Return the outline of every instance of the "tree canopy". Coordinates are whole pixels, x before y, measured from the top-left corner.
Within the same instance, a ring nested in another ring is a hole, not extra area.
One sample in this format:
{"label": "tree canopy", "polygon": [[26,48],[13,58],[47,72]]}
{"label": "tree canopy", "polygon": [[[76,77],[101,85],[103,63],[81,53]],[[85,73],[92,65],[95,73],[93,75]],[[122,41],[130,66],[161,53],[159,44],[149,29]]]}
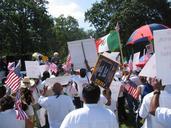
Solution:
{"label": "tree canopy", "polygon": [[98,2],[94,3],[90,9],[85,13],[85,20],[88,21],[95,27],[98,37],[102,36],[108,33],[115,28],[116,23],[119,22],[122,43],[124,43],[125,44],[128,38],[135,29],[145,24],[148,24],[156,22],[157,23],[161,23],[170,26],[171,24],[171,18],[170,13],[171,11],[166,0],[116,0],[102,0],[102,1],[98,3]]}
{"label": "tree canopy", "polygon": [[1,0],[0,3],[0,37],[1,47],[0,51],[3,53],[10,54],[25,54],[37,51],[47,52],[49,47],[48,43],[53,41],[52,40],[54,39],[54,35],[52,30],[53,28],[53,19],[48,15],[45,7],[46,1],[44,0],[34,1],[36,0]]}

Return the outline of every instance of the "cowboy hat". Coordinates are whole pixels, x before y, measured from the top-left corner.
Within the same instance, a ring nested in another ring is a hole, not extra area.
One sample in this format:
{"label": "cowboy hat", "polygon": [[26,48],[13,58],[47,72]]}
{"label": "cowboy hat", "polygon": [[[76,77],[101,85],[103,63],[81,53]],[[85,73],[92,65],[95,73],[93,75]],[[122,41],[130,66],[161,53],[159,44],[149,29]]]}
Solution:
{"label": "cowboy hat", "polygon": [[30,86],[34,86],[35,85],[35,81],[31,79],[28,77],[24,77],[22,81],[21,82],[21,86],[22,88],[26,88]]}

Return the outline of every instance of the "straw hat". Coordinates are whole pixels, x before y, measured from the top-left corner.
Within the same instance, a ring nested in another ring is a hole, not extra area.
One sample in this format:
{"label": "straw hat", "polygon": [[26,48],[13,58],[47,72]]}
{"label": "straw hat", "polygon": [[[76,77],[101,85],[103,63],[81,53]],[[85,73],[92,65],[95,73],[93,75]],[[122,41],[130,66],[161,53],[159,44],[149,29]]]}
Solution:
{"label": "straw hat", "polygon": [[22,81],[21,82],[21,86],[22,88],[26,88],[32,86],[36,85],[35,84],[35,81],[31,79],[28,77],[24,77]]}

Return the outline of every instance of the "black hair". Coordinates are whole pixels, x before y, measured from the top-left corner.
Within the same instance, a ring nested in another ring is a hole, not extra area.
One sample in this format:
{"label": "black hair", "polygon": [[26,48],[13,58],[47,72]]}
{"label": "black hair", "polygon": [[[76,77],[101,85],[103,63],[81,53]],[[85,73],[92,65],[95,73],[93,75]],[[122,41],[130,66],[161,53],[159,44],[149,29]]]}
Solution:
{"label": "black hair", "polygon": [[50,77],[50,73],[48,71],[44,71],[43,74],[42,81],[43,81]]}
{"label": "black hair", "polygon": [[20,90],[21,98],[22,108],[25,112],[28,108],[28,107],[32,102],[32,95],[30,90],[26,88],[21,88]]}
{"label": "black hair", "polygon": [[80,71],[80,75],[81,77],[85,77],[87,72],[85,68],[81,68]]}
{"label": "black hair", "polygon": [[2,98],[6,93],[6,87],[5,86],[1,86],[0,89],[0,98]]}
{"label": "black hair", "polygon": [[0,105],[1,111],[6,111],[4,110],[12,109],[14,106],[14,101],[12,97],[7,95],[3,97],[0,99]]}
{"label": "black hair", "polygon": [[100,88],[92,83],[84,87],[82,92],[83,96],[84,99],[86,103],[91,104],[93,104],[97,103],[100,97]]}

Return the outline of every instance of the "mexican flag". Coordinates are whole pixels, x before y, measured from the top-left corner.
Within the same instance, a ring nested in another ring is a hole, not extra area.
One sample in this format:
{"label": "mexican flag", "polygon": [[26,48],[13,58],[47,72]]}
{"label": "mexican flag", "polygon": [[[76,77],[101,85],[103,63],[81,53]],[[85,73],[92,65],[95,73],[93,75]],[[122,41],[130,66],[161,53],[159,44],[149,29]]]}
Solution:
{"label": "mexican flag", "polygon": [[110,33],[105,36],[100,38],[97,40],[96,41],[96,48],[98,53],[104,52],[107,51],[117,51],[115,50],[119,49],[119,35],[117,34],[120,34],[116,31],[111,31]]}

